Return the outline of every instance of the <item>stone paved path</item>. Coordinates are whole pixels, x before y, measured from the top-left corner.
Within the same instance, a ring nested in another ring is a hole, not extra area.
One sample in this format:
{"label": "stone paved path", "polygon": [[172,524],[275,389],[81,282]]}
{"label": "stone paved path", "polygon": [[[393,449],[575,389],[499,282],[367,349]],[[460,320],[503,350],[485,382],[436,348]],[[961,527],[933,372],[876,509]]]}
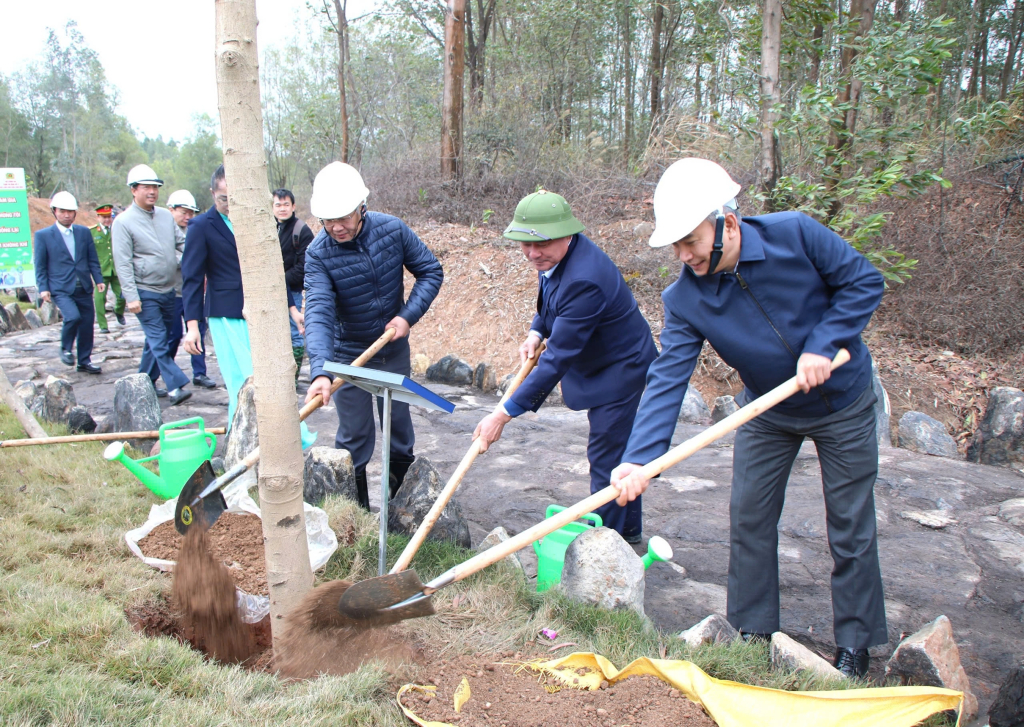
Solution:
{"label": "stone paved path", "polygon": [[[950,618],[983,715],[1008,669],[1024,654],[1024,533],[999,515],[1000,502],[1024,495],[1024,477],[1014,471],[922,455],[899,449],[886,449],[881,453],[876,502],[890,641],[873,653],[887,657],[904,633],[913,632],[942,613]],[[658,534],[669,540],[685,573],[664,564],[655,564],[647,574],[646,611],[664,629],[683,630],[712,612],[725,613],[729,499],[732,447],[728,439],[703,450],[655,482],[644,499],[646,537]],[[476,461],[456,495],[470,523],[474,543],[499,524],[514,534],[540,520],[548,503],[571,504],[587,495],[586,414],[547,406],[506,426],[504,439]],[[779,549],[784,631],[830,655],[832,648],[829,557],[819,470],[813,444],[806,443],[795,465],[779,530]],[[78,374],[59,363],[57,326],[0,338],[0,361],[12,381],[54,373],[73,382],[77,398],[98,418],[111,412],[114,379],[136,370],[143,339],[135,324],[98,340],[94,361],[105,368],[101,377]],[[474,426],[498,399],[469,389],[430,384],[432,389],[458,404],[452,415],[414,410],[418,455],[429,457],[444,477],[451,473],[467,449]],[[210,427],[226,422],[227,395],[220,387],[213,391],[199,390],[188,403],[164,412],[165,421],[201,415]],[[337,422],[335,410],[319,410],[308,421],[323,445],[331,445]],[[926,527],[907,514],[934,511],[953,522],[939,530]],[[700,432],[700,427],[680,425],[675,442]],[[531,548],[521,553],[529,571],[536,566]],[[215,356],[208,357],[210,375],[219,381]],[[379,476],[379,451],[368,471]],[[873,674],[880,675],[883,659],[874,659]],[[189,374],[187,355],[177,360]]]}

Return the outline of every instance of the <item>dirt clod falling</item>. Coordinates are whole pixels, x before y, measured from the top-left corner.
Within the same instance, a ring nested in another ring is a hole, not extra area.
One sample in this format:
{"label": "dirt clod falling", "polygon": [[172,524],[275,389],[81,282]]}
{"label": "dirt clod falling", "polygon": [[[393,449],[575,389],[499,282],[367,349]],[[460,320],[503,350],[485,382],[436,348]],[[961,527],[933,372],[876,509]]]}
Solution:
{"label": "dirt clod falling", "polygon": [[228,663],[242,662],[252,654],[255,646],[250,630],[242,621],[237,608],[235,583],[227,568],[212,555],[206,530],[193,526],[184,538],[174,571],[172,597],[176,609],[180,612],[183,635],[198,648],[216,660]]}

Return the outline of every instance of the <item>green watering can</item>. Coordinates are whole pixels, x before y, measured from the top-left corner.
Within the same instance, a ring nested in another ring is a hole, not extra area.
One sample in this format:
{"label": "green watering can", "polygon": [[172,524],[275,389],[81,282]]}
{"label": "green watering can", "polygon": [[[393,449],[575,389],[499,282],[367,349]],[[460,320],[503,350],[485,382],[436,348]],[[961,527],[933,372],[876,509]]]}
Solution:
{"label": "green watering can", "polygon": [[[567,548],[576,537],[587,530],[603,526],[603,519],[593,512],[581,516],[580,520],[589,520],[594,524],[589,524],[578,521],[572,522],[534,542],[533,546],[538,558],[537,591],[543,592],[560,583]],[[549,518],[553,515],[564,510],[563,506],[552,504],[547,507],[545,518]]]}
{"label": "green watering can", "polygon": [[[157,496],[166,499],[176,498],[191,475],[206,461],[210,460],[216,447],[216,438],[214,434],[207,432],[202,417],[163,424],[159,429],[160,454],[135,460],[124,453],[124,442],[114,441],[104,450],[103,457],[109,461],[118,460]],[[159,464],[159,476],[140,465],[155,459]],[[198,424],[198,429],[180,429],[191,424]]]}

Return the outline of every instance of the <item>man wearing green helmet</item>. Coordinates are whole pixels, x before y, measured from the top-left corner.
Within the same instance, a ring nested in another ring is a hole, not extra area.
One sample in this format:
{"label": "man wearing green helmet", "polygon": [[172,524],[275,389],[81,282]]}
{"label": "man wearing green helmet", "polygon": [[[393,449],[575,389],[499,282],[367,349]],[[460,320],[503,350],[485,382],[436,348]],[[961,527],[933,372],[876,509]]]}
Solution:
{"label": "man wearing green helmet", "polygon": [[[567,202],[559,195],[542,190],[523,198],[503,236],[518,241],[529,263],[538,271],[539,291],[537,309],[529,334],[520,347],[521,360],[534,357],[542,340],[547,339],[547,348],[534,371],[503,406],[504,411],[489,415],[478,424],[473,438],[481,438],[483,451],[500,437],[505,423],[527,411],[536,411],[560,380],[565,404],[572,410],[587,409],[590,428],[588,447],[592,493],[608,486],[611,470],[620,462],[644,388],[647,369],[657,355],[651,331],[618,268],[605,253],[582,233],[584,227],[573,215]],[[622,507],[613,502],[597,510],[606,526],[619,532],[629,543],[641,543],[642,513],[639,499]]]}

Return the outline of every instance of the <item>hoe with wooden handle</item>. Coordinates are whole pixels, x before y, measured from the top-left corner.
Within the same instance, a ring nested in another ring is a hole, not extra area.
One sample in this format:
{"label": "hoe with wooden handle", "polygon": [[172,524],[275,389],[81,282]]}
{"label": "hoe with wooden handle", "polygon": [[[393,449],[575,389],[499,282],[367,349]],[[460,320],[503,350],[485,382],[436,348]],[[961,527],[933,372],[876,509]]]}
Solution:
{"label": "hoe with wooden handle", "polygon": [[[245,458],[219,477],[215,475],[209,460],[205,461],[189,478],[178,497],[174,521],[176,530],[184,536],[193,524],[202,523],[202,527],[209,528],[227,508],[221,489],[235,480],[258,462],[260,457],[260,450],[257,446]],[[362,367],[394,337],[397,329],[389,328],[350,365]],[[317,395],[302,407],[299,413],[299,422],[303,421],[314,411],[325,404],[321,396]],[[336,378],[331,385],[332,396],[343,384],[343,378]]]}
{"label": "hoe with wooden handle", "polygon": [[[468,451],[443,489],[389,573],[395,574],[408,568],[414,556],[437,521],[470,467],[481,452],[479,439],[474,439]],[[503,411],[502,404],[507,401],[536,365],[545,346],[542,342],[534,355],[523,363],[494,411]]]}
{"label": "hoe with wooden handle", "polygon": [[[468,577],[586,514],[617,498],[620,493],[616,487],[610,485],[580,502],[456,566],[424,585],[414,571],[410,570],[364,580],[347,588],[337,604],[341,615],[354,621],[376,626],[434,614],[431,595],[439,589]],[[795,376],[696,436],[686,441],[644,466],[640,471],[647,479],[656,476],[798,392],[799,388]],[[841,348],[832,363],[832,371],[849,361],[849,353]]]}

